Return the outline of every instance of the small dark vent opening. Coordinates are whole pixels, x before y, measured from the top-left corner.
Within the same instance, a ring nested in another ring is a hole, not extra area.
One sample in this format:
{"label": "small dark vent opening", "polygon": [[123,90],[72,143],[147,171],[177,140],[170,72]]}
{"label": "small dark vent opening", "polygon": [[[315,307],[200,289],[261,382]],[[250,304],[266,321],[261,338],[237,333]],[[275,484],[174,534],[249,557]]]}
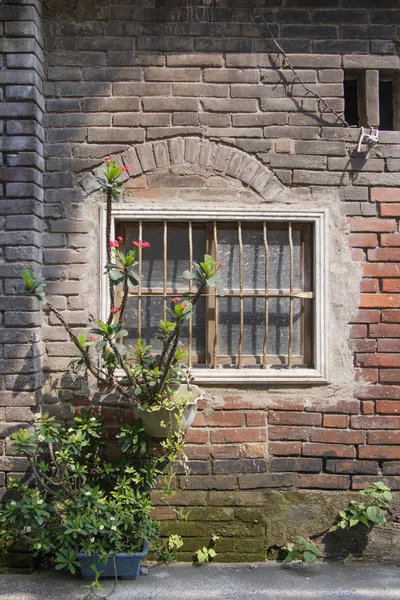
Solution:
{"label": "small dark vent opening", "polygon": [[380,126],[380,130],[393,131],[394,127],[393,112],[393,81],[389,80],[380,80],[379,85],[379,106]]}
{"label": "small dark vent opening", "polygon": [[345,119],[347,123],[351,126],[359,126],[358,96],[358,83],[357,79],[350,79],[344,81],[344,101]]}

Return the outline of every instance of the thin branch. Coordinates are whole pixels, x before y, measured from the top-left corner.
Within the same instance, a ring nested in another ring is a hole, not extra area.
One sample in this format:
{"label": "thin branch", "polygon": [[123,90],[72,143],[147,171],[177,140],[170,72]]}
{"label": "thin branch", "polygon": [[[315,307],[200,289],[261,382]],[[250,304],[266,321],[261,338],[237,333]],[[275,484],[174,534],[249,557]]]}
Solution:
{"label": "thin branch", "polygon": [[284,59],[284,66],[287,66],[294,75],[294,83],[296,82],[303,87],[304,90],[310,95],[318,99],[327,112],[329,112],[335,115],[341,123],[347,127],[349,126],[342,113],[336,111],[317,93],[304,84],[299,74],[292,65],[287,54],[283,48],[279,43],[273,34],[272,31],[261,10],[257,0],[253,0],[255,8],[256,8],[267,30],[270,37]]}
{"label": "thin branch", "polygon": [[123,388],[114,378],[110,379],[106,374],[92,363],[87,349],[83,349],[71,328],[62,316],[50,303],[46,303],[46,306],[50,312],[52,312],[61,323],[69,334],[71,339],[80,353],[88,370],[99,382],[108,387],[117,391],[126,398],[131,398],[129,394]]}

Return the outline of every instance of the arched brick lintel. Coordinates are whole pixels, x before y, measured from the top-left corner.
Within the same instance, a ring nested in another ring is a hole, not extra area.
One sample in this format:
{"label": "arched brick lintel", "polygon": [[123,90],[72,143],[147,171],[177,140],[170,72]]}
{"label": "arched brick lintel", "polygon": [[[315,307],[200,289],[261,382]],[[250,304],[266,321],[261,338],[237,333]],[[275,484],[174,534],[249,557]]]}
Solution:
{"label": "arched brick lintel", "polygon": [[[197,165],[214,170],[218,174],[224,174],[237,179],[254,190],[265,200],[271,201],[286,190],[269,168],[258,160],[245,152],[230,146],[198,137],[176,137],[168,140],[147,142],[136,145],[115,157],[117,162],[129,167],[129,173],[126,177],[134,178],[146,173],[158,170],[164,170],[170,167]],[[87,192],[91,191],[91,177],[87,176],[80,182]]]}

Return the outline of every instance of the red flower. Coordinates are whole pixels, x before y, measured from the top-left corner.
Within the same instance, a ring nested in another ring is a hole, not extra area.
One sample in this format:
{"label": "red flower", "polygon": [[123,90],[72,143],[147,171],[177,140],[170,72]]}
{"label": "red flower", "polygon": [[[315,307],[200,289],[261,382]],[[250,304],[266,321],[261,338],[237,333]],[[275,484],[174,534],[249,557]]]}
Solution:
{"label": "red flower", "polygon": [[120,308],[116,307],[113,307],[110,311],[110,313],[118,313],[120,312]]}
{"label": "red flower", "polygon": [[183,298],[179,297],[173,297],[172,299],[171,297],[171,302],[177,302],[181,300]]}
{"label": "red flower", "polygon": [[187,306],[187,303],[183,303],[180,305],[184,308],[187,308],[188,304]]}
{"label": "red flower", "polygon": [[109,245],[110,248],[118,248],[119,246],[119,242],[116,240],[110,240]]}
{"label": "red flower", "polygon": [[146,241],[140,239],[137,241],[133,241],[133,245],[134,245],[139,248],[150,248],[150,243]]}
{"label": "red flower", "polygon": [[93,335],[89,335],[89,339],[92,341],[96,341],[96,339]]}
{"label": "red flower", "polygon": [[222,267],[226,266],[226,263],[222,262],[219,262],[219,266]]}
{"label": "red flower", "polygon": [[120,168],[121,172],[124,171],[129,171],[129,167],[127,166],[123,166],[121,167]]}
{"label": "red flower", "polygon": [[118,242],[123,242],[123,237],[119,236],[117,238]]}

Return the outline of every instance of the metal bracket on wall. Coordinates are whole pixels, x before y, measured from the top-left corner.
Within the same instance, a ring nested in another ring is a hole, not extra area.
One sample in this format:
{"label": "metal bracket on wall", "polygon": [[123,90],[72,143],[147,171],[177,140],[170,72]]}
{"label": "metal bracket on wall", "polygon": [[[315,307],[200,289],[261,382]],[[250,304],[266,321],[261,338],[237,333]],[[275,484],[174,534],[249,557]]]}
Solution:
{"label": "metal bracket on wall", "polygon": [[365,158],[368,158],[371,148],[378,143],[379,139],[379,130],[371,126],[368,134],[363,127],[361,127],[358,142],[357,148],[357,152],[362,152],[361,147],[364,143],[367,147],[367,149],[365,154]]}

